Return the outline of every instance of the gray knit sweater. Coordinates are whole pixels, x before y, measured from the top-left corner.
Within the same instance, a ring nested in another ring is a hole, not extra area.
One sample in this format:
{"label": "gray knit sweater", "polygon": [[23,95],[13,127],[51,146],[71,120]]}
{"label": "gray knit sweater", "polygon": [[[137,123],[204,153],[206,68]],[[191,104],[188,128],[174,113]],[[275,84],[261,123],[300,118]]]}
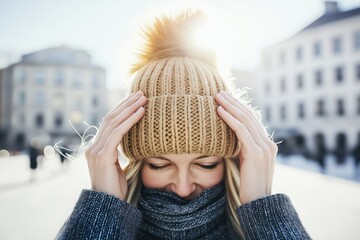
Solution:
{"label": "gray knit sweater", "polygon": [[[72,213],[58,234],[57,239],[121,239],[126,240],[135,239],[138,234],[139,227],[142,222],[142,214],[138,209],[127,203],[113,196],[104,193],[87,190],[83,190],[77,203]],[[301,222],[289,198],[283,194],[277,194],[262,198],[243,205],[236,210],[243,230],[247,239],[310,239]]]}

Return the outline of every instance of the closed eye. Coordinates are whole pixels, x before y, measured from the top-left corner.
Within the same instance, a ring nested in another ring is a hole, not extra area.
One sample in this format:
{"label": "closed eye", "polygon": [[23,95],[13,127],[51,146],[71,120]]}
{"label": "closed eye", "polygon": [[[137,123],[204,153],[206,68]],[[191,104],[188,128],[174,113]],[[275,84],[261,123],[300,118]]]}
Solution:
{"label": "closed eye", "polygon": [[210,165],[198,164],[198,166],[200,166],[202,168],[209,170],[216,168],[220,163],[215,163]]}
{"label": "closed eye", "polygon": [[153,170],[161,170],[166,168],[171,165],[157,165],[149,163],[148,162],[149,167]]}

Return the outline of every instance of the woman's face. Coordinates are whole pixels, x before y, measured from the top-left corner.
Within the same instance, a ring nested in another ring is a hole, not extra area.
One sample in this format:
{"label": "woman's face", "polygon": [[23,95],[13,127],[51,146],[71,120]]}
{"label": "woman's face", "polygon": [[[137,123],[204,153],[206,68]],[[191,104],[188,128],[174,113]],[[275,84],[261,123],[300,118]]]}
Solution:
{"label": "woman's face", "polygon": [[214,186],[221,182],[224,176],[224,163],[221,157],[215,156],[210,156],[198,154],[166,154],[161,156],[146,158],[144,161],[141,171],[141,177],[143,185],[148,188],[158,189],[176,193],[179,196],[186,199],[191,199],[197,196],[206,189]]}

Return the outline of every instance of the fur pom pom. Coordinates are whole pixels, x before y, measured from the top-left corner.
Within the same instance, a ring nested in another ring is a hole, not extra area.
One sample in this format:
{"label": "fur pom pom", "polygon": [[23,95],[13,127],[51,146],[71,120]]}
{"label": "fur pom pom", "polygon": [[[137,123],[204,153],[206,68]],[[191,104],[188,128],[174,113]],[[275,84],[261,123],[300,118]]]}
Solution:
{"label": "fur pom pom", "polygon": [[145,27],[141,32],[144,42],[143,46],[137,54],[137,61],[132,66],[130,73],[134,73],[152,60],[170,57],[184,56],[201,60],[216,68],[216,59],[215,54],[212,50],[198,45],[195,40],[195,37],[199,28],[206,20],[206,13],[201,10],[186,9],[173,16],[163,15],[154,19],[153,23]]}

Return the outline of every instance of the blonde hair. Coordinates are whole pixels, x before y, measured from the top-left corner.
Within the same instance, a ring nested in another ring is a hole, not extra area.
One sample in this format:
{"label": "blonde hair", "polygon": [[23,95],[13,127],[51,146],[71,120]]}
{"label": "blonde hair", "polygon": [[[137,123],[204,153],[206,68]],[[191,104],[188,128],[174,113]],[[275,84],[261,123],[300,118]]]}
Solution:
{"label": "blonde hair", "polygon": [[[232,158],[224,158],[225,168],[225,172],[224,176],[226,189],[227,199],[227,212],[232,225],[235,231],[238,235],[242,237],[243,235],[238,217],[236,211],[237,208],[241,205],[239,196],[240,176],[238,159]],[[138,199],[140,193],[141,187],[140,171],[141,171],[143,160],[139,160],[137,161],[129,161],[128,165],[124,169],[124,170],[128,184],[128,190],[125,199],[125,201],[134,206],[137,207]]]}

